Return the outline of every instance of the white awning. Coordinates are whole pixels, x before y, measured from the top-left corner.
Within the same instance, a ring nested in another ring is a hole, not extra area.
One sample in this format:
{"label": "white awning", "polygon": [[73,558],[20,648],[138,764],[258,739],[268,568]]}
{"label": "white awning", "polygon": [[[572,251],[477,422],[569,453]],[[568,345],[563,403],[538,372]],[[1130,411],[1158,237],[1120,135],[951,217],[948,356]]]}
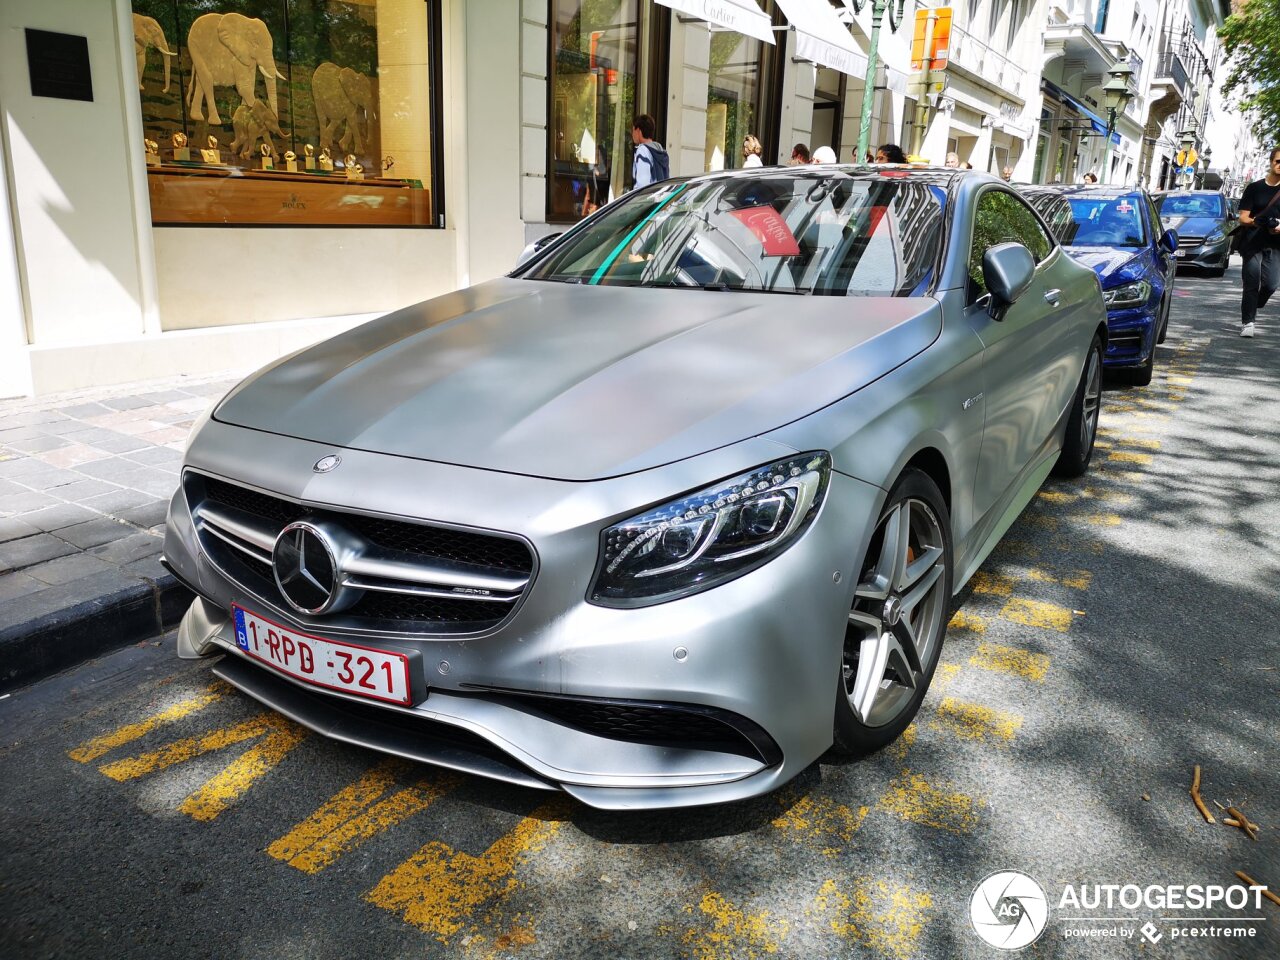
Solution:
{"label": "white awning", "polygon": [[678,12],[709,23],[771,44],[775,43],[770,17],[759,6],[756,0],[657,0],[655,1]]}
{"label": "white awning", "polygon": [[827,0],[776,0],[797,34],[796,57],[860,78],[865,76],[869,59],[860,52],[846,25],[842,23]]}

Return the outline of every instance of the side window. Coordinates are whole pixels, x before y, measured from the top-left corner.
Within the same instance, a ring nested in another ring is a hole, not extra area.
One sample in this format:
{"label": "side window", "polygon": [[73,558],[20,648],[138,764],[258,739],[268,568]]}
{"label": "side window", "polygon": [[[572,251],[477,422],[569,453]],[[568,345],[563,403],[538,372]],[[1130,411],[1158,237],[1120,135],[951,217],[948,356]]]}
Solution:
{"label": "side window", "polygon": [[1077,225],[1070,203],[1064,198],[1055,197],[1045,213],[1045,219],[1048,223],[1051,231],[1060,244],[1070,245],[1076,235]]}
{"label": "side window", "polygon": [[1147,198],[1147,204],[1151,218],[1152,235],[1157,239],[1166,231],[1162,223],[1159,211],[1149,196]]}
{"label": "side window", "polygon": [[1038,263],[1044,260],[1055,246],[1025,203],[1013,194],[1003,190],[988,190],[979,197],[974,221],[973,238],[969,260],[969,278],[976,298],[986,292],[982,271],[982,259],[988,247],[1005,242],[1016,242],[1024,244]]}

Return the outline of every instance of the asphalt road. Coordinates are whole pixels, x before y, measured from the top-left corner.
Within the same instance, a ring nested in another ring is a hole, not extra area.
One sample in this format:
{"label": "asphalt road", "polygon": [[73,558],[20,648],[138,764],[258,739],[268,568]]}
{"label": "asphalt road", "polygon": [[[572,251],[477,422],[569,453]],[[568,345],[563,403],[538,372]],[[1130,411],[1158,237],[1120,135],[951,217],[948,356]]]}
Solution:
{"label": "asphalt road", "polygon": [[[1007,955],[981,941],[970,924],[970,894],[989,873],[1016,869],[1038,881],[1049,901],[1048,925],[1024,957],[1280,957],[1280,905],[1186,909],[1117,903],[1090,909],[1095,884],[1134,884],[1148,898],[1173,885],[1233,885],[1237,869],[1280,888],[1280,699],[1280,560],[1280,310],[1268,309],[1254,341],[1237,338],[1238,265],[1222,280],[1180,277],[1171,328],[1150,388],[1108,390],[1096,463],[1083,482],[1049,484],[984,568],[951,628],[935,685],[908,736],[870,761],[819,763],[779,794],[722,808],[637,815],[606,814],[548,795],[399,763],[310,735],[215,682],[205,664],[176,661],[171,636],[148,642],[0,699],[0,957],[266,958],[431,957],[716,957],[983,958]],[[1261,828],[1257,842],[1225,825],[1217,803],[1237,806]],[[1187,792],[1197,763],[1214,826],[1201,819]],[[1063,903],[1064,891],[1083,886],[1084,904]]]}

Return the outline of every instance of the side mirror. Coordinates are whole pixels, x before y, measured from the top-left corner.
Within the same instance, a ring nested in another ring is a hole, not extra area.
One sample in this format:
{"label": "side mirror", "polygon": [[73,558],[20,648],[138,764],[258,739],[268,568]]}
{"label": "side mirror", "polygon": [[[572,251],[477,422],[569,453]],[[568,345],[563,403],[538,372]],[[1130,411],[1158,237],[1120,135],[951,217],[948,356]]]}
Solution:
{"label": "side mirror", "polygon": [[1170,254],[1178,249],[1179,243],[1178,237],[1176,232],[1172,230],[1166,230],[1160,238],[1160,243]]}
{"label": "side mirror", "polygon": [[545,248],[555,240],[563,235],[561,231],[542,237],[527,245],[523,250],[516,263],[516,267],[521,266],[536,254]]}
{"label": "side mirror", "polygon": [[1025,293],[1034,278],[1035,261],[1027,247],[1019,243],[1008,242],[990,246],[984,253],[982,262],[984,282],[991,297],[990,315],[995,319],[1001,320],[1006,309]]}

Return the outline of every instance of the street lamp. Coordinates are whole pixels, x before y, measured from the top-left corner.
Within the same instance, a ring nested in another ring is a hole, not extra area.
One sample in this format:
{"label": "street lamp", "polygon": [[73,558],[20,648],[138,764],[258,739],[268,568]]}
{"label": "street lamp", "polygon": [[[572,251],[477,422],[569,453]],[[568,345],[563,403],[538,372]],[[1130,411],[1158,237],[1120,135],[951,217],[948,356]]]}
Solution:
{"label": "street lamp", "polygon": [[1106,128],[1101,182],[1105,184],[1109,182],[1110,170],[1109,156],[1118,113],[1123,111],[1133,96],[1133,92],[1129,85],[1129,81],[1134,72],[1132,67],[1122,62],[1115,65],[1108,73],[1109,79],[1103,87],[1103,100],[1108,112],[1108,120]]}
{"label": "street lamp", "polygon": [[[872,29],[868,57],[868,64],[864,84],[864,94],[857,149],[857,161],[861,163],[868,150],[876,74],[878,66],[878,47],[880,30],[887,11],[890,15],[890,31],[896,33],[901,24],[905,9],[905,0],[872,0]],[[860,14],[868,0],[851,0],[856,13]]]}

